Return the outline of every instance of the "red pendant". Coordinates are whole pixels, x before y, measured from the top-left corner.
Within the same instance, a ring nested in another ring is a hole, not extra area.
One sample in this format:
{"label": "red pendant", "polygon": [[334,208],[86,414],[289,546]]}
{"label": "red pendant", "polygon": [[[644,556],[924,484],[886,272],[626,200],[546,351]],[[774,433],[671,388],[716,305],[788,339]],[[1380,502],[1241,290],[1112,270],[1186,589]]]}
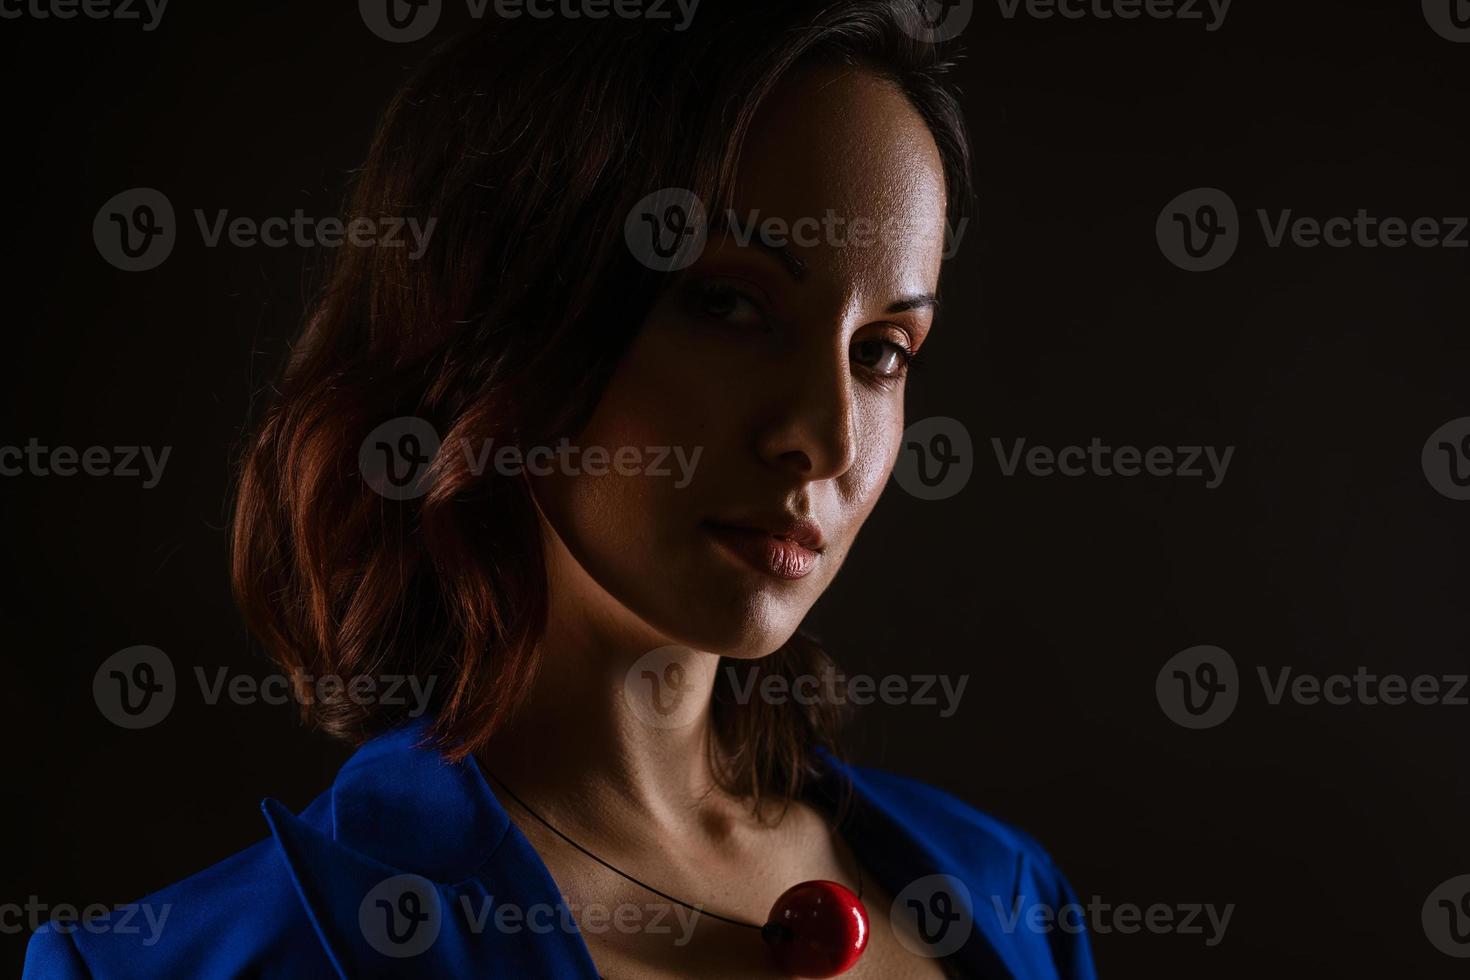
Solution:
{"label": "red pendant", "polygon": [[867,945],[869,926],[866,910],[858,896],[841,884],[825,880],[813,880],[794,885],[777,898],[762,932],[776,966],[791,976],[805,978],[828,978],[844,973],[857,962]]}

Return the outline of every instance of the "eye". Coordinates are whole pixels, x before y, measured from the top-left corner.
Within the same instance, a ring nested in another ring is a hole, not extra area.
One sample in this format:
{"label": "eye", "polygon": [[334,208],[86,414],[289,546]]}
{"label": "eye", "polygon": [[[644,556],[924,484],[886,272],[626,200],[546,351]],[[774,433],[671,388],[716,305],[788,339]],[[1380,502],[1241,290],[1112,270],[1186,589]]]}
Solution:
{"label": "eye", "polygon": [[764,327],[767,319],[762,306],[751,294],[725,280],[706,279],[690,283],[683,291],[683,302],[686,309],[696,316],[737,326]]}
{"label": "eye", "polygon": [[898,337],[882,336],[873,336],[853,341],[852,356],[854,362],[878,378],[887,381],[895,381],[904,376],[915,355],[911,348]]}

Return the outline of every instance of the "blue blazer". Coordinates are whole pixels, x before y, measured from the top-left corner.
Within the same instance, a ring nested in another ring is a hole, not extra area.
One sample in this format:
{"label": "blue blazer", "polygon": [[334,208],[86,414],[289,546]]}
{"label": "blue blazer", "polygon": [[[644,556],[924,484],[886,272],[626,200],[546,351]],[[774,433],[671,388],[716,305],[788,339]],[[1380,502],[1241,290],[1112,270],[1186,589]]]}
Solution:
{"label": "blue blazer", "polygon": [[[499,907],[560,909],[563,899],[545,865],[500,804],[473,759],[454,766],[420,743],[427,729],[422,720],[366,742],[342,768],[330,788],[297,816],[271,798],[261,804],[271,836],[219,863],[99,921],[43,924],[29,942],[23,980],[87,978],[242,977],[294,978],[415,976],[597,979],[586,944],[575,928],[537,928],[529,913],[519,928],[497,928],[494,918],[460,911]],[[903,905],[905,886],[934,874],[912,907],[935,914],[924,925],[930,941],[956,949],[949,959],[967,975],[998,980],[1093,980],[1095,975],[1080,915],[1060,912],[1077,898],[1043,849],[1026,835],[927,785],[881,772],[846,765],[824,755],[826,770],[818,794],[831,794],[844,776],[852,787],[850,817],[842,832],[856,856]],[[887,910],[873,910],[873,928],[888,928]]]}

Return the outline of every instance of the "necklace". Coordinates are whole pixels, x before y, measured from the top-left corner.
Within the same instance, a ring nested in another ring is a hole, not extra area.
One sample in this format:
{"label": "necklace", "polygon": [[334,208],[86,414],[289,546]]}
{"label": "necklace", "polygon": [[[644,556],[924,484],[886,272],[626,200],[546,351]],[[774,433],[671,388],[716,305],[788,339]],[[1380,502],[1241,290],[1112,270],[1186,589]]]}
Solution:
{"label": "necklace", "polygon": [[487,769],[487,774],[523,810],[560,839],[625,880],[686,909],[735,926],[759,931],[777,967],[797,978],[832,978],[852,968],[867,946],[869,926],[866,911],[861,901],[863,882],[859,865],[856,893],[836,882],[825,880],[804,881],[789,888],[777,898],[764,925],[757,925],[709,912],[666,893],[621,870],[557,829],[513,792],[501,779]]}

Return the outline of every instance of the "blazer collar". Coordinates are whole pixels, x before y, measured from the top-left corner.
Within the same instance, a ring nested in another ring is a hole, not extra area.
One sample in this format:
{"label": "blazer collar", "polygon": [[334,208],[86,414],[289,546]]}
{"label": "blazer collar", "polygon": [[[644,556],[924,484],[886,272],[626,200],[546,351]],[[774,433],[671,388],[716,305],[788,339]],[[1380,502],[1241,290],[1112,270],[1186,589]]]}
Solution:
{"label": "blazer collar", "polygon": [[[542,861],[499,804],[473,761],[448,765],[430,742],[431,724],[423,719],[368,741],[344,764],[330,790],[298,816],[273,799],[263,800],[263,811],[315,933],[340,977],[457,976],[551,976],[595,980],[598,974],[580,934],[563,926],[561,894]],[[502,908],[517,912],[510,926],[496,925]]]}
{"label": "blazer collar", "polygon": [[[331,961],[343,977],[395,977],[406,965],[425,975],[552,976],[595,980],[597,974],[581,934],[561,927],[529,937],[499,929],[485,916],[501,906],[560,908],[562,894],[532,846],[511,821],[472,757],[461,764],[447,764],[431,742],[431,720],[422,719],[367,741],[341,768],[330,790],[298,816],[272,798],[261,805],[308,916]],[[911,881],[927,875],[952,874],[964,881],[974,896],[1009,894],[1015,885],[1015,855],[997,861],[947,852],[940,838],[927,832],[925,813],[904,809],[893,789],[823,753],[823,772],[812,791],[812,800],[832,811],[846,783],[851,803],[841,833],[856,855],[892,897]],[[976,976],[1007,978],[1025,976],[1023,965],[1013,960],[998,920],[964,894],[955,897],[972,916],[977,934],[955,955]],[[414,918],[437,937],[420,951],[409,936]]]}
{"label": "blazer collar", "polygon": [[432,725],[428,719],[421,719],[366,742],[340,769],[330,790],[331,837],[339,844],[391,866],[409,870],[436,881],[450,883],[468,877],[481,867],[501,842],[512,822],[472,760],[464,764],[448,764],[430,742]]}

